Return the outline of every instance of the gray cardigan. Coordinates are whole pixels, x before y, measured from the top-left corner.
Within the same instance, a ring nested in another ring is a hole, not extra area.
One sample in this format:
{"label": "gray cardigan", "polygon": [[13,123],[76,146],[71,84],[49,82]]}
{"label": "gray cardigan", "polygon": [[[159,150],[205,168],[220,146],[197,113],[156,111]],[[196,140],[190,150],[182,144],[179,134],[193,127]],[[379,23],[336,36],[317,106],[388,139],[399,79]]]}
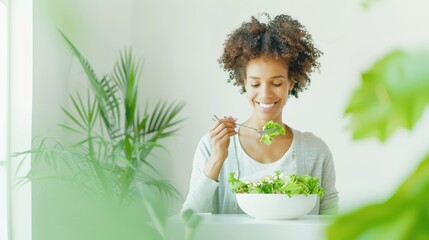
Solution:
{"label": "gray cardigan", "polygon": [[[240,178],[237,158],[240,157],[237,150],[241,147],[237,135],[232,138],[228,150],[229,154],[223,165],[219,175],[218,182],[206,176],[203,172],[205,165],[211,154],[211,137],[207,134],[202,137],[199,143],[194,156],[189,192],[182,208],[181,212],[187,209],[192,209],[197,212],[202,212],[221,213],[226,214],[243,213],[243,211],[238,207],[235,196],[227,182],[230,172],[236,172]],[[316,205],[309,214],[335,214],[338,210],[338,193],[335,186],[335,170],[331,152],[328,147],[322,140],[311,133],[307,132],[303,133],[292,128],[293,133],[296,162],[296,174],[300,175],[307,174],[320,179],[320,185],[325,189],[325,196],[321,199],[318,198]]]}

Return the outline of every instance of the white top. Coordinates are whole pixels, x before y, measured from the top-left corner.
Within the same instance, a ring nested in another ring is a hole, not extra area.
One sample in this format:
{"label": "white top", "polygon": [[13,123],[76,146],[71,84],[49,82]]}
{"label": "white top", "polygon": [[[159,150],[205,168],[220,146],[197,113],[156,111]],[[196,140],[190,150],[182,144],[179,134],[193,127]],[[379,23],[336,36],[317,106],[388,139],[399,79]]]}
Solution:
{"label": "white top", "polygon": [[238,158],[238,171],[240,175],[239,179],[244,182],[248,181],[252,181],[254,182],[265,176],[271,176],[276,170],[280,170],[283,173],[287,174],[291,174],[296,172],[296,166],[294,144],[294,140],[286,153],[279,159],[271,163],[261,163],[255,160],[248,155],[242,147],[238,136],[237,139],[239,144],[237,145],[238,151],[237,150]]}
{"label": "white top", "polygon": [[276,169],[285,174],[295,173],[299,175],[307,174],[311,176],[319,178],[320,184],[325,190],[325,194],[322,199],[318,199],[315,208],[308,214],[336,214],[338,206],[338,193],[335,187],[335,170],[331,152],[324,142],[313,134],[308,132],[303,133],[292,128],[293,134],[293,141],[291,147],[280,160],[270,164],[262,164],[249,157],[242,148],[240,144],[238,134],[232,137],[228,150],[229,154],[223,165],[218,178],[218,182],[206,176],[203,172],[207,161],[211,154],[211,140],[209,135],[205,134],[200,141],[195,152],[189,192],[181,211],[188,209],[192,209],[197,212],[225,213],[234,214],[244,212],[238,207],[235,196],[228,183],[229,173],[234,171],[240,180],[256,180],[261,176],[272,175]]}

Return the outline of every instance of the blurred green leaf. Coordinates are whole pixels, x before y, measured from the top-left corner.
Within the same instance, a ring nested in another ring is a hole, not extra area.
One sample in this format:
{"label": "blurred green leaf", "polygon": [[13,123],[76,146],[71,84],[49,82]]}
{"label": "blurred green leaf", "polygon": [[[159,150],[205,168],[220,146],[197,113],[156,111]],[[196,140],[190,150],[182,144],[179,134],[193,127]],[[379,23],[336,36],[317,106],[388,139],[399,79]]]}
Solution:
{"label": "blurred green leaf", "polygon": [[373,5],[377,3],[383,1],[381,0],[361,0],[361,7],[365,9],[369,9],[369,8],[373,7]]}
{"label": "blurred green leaf", "polygon": [[360,139],[374,136],[383,142],[400,128],[412,129],[421,116],[429,101],[429,52],[424,52],[410,53],[398,50],[388,54],[378,61],[367,71],[362,74],[362,81],[360,86],[353,94],[345,111],[345,115],[350,115],[350,122],[349,127],[353,133],[353,139]]}
{"label": "blurred green leaf", "polygon": [[82,12],[84,10],[84,6],[82,1],[69,0],[38,0],[33,2],[33,13],[35,17],[35,22],[43,21],[45,25],[50,26],[54,26],[55,28],[59,28],[70,35],[72,35],[74,39],[80,41],[78,42],[83,42],[87,40],[88,36],[91,32],[91,22],[87,21],[87,16],[83,15]]}
{"label": "blurred green leaf", "polygon": [[185,235],[185,239],[190,240],[194,239],[195,235],[195,230],[202,220],[202,216],[196,214],[193,210],[189,209],[186,209],[181,215],[186,225]]}
{"label": "blurred green leaf", "polygon": [[429,153],[413,174],[409,176],[401,186],[397,190],[390,199],[382,203],[372,204],[340,216],[336,218],[332,225],[329,226],[326,231],[328,240],[345,239],[357,239],[361,240],[372,239],[387,239],[392,240],[407,239],[420,240],[429,239]]}
{"label": "blurred green leaf", "polygon": [[[379,60],[367,71],[363,73],[361,86],[355,91],[345,111],[345,115],[350,115],[350,128],[355,139],[375,137],[383,142],[394,134],[398,129],[403,128],[411,130],[419,120],[429,102],[429,55],[427,51],[415,52],[407,52],[397,50],[390,53]],[[428,153],[414,173],[407,178],[387,201],[366,206],[340,216],[336,218],[332,225],[327,228],[327,239],[419,239],[429,239],[429,155]]]}

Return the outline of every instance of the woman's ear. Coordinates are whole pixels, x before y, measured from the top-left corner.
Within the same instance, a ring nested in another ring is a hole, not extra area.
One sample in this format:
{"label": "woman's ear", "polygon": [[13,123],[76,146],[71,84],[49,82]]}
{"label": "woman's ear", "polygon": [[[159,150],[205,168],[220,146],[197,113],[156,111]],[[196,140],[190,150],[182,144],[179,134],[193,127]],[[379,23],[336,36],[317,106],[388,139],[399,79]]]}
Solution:
{"label": "woman's ear", "polygon": [[289,85],[290,83],[289,88],[289,92],[291,92],[295,85],[295,82],[297,82],[293,79],[289,79]]}

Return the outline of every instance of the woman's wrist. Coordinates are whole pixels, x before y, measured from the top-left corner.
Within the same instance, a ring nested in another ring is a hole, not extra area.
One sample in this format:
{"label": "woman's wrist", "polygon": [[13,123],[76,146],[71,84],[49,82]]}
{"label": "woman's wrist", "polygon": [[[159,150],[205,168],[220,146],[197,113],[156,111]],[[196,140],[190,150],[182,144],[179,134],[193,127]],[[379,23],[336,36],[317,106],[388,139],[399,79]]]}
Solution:
{"label": "woman's wrist", "polygon": [[204,170],[204,174],[208,177],[216,181],[218,181],[218,177],[224,161],[226,159],[219,158],[215,156],[211,156],[208,160]]}

